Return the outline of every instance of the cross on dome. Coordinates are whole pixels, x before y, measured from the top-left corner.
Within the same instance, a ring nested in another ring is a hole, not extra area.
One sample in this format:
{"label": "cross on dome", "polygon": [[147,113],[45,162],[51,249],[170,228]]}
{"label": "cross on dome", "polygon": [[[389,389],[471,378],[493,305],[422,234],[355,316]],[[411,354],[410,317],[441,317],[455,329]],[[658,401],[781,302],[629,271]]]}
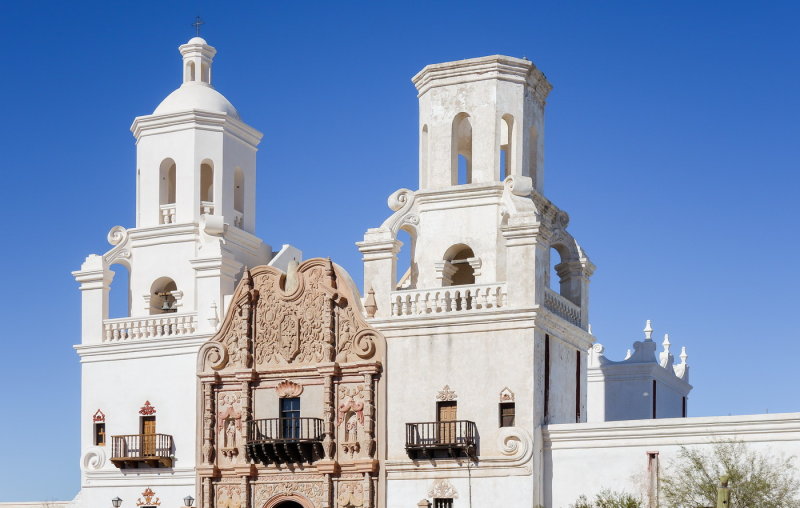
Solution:
{"label": "cross on dome", "polygon": [[196,16],[194,23],[192,23],[192,26],[194,26],[196,31],[196,37],[200,37],[200,29],[201,25],[205,24],[205,23],[201,18],[200,16]]}

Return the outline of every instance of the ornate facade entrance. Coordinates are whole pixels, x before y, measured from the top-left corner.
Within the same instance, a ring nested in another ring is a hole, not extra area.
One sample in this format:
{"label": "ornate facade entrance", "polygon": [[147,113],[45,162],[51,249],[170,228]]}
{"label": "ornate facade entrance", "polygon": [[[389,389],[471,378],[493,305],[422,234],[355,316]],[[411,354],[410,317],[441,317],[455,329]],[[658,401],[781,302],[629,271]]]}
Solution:
{"label": "ornate facade entrance", "polygon": [[235,293],[219,332],[200,349],[198,370],[201,383],[202,437],[199,448],[198,482],[201,508],[333,508],[372,508],[377,506],[379,465],[384,452],[376,430],[385,426],[380,410],[384,396],[382,373],[385,351],[384,337],[368,325],[362,316],[361,301],[347,274],[329,260],[314,259],[290,266],[287,274],[266,265],[245,273]]}

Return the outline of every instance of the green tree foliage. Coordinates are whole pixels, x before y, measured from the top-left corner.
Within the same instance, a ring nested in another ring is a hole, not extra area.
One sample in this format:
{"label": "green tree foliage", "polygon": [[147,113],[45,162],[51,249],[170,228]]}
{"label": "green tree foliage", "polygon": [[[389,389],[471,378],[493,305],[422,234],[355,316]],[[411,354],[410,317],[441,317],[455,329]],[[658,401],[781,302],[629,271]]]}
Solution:
{"label": "green tree foliage", "polygon": [[579,497],[575,504],[571,505],[571,508],[642,508],[642,500],[626,493],[608,490],[604,490],[595,496],[594,502],[589,502],[585,495]]}
{"label": "green tree foliage", "polygon": [[716,507],[717,487],[720,476],[729,475],[730,508],[800,508],[800,485],[793,457],[777,456],[756,452],[740,441],[717,442],[709,449],[690,449],[682,446],[677,457],[669,462],[660,481],[661,505],[676,508]]}

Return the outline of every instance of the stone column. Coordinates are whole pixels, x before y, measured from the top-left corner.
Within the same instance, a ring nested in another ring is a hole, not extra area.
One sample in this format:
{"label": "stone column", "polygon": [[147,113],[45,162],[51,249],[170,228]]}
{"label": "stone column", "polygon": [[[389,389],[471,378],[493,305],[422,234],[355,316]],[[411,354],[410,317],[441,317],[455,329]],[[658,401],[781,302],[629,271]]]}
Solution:
{"label": "stone column", "polygon": [[375,454],[374,425],[374,417],[375,413],[374,402],[374,388],[373,375],[370,373],[364,373],[364,408],[363,412],[364,418],[364,423],[363,425],[365,436],[361,444],[361,451],[366,457],[373,458]]}
{"label": "stone column", "polygon": [[202,421],[203,430],[202,460],[205,465],[213,466],[215,453],[214,442],[214,435],[215,423],[213,407],[214,406],[213,393],[213,388],[210,380],[206,380],[202,382],[203,396],[203,423]]}

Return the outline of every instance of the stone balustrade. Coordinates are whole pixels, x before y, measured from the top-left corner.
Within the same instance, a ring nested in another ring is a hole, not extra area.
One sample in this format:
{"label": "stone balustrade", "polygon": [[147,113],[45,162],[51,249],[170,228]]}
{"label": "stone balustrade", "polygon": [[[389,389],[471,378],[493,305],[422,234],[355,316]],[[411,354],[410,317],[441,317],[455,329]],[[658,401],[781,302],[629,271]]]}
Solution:
{"label": "stone balustrade", "polygon": [[160,205],[161,219],[161,224],[174,224],[176,221],[176,205],[173,203],[171,204]]}
{"label": "stone balustrade", "polygon": [[430,314],[477,312],[501,308],[507,306],[507,292],[505,283],[455,286],[431,289],[416,289],[396,291],[391,293],[391,312],[393,316],[414,316]]}
{"label": "stone balustrade", "polygon": [[548,288],[545,288],[544,295],[544,307],[555,315],[576,326],[581,327],[581,308],[556,292]]}
{"label": "stone balustrade", "polygon": [[200,210],[201,210],[201,214],[209,215],[213,215],[215,207],[213,202],[201,201],[201,205]]}
{"label": "stone balustrade", "polygon": [[189,335],[195,332],[197,325],[197,313],[184,313],[182,314],[163,314],[137,318],[130,317],[104,320],[103,342],[114,342],[132,340],[171,337]]}

